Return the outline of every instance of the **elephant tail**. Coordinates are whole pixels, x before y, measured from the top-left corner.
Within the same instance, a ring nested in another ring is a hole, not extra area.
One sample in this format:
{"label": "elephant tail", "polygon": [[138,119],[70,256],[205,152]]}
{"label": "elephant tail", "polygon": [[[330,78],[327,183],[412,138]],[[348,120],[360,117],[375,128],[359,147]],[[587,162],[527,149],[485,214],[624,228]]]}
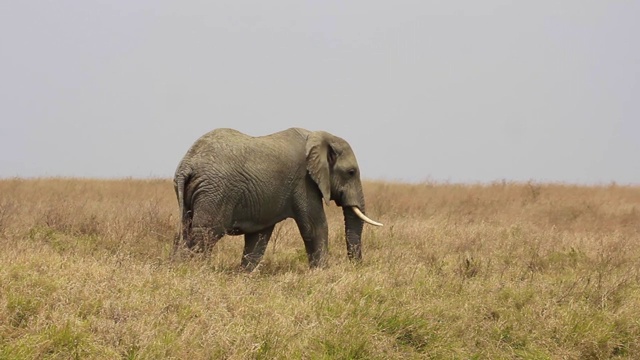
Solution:
{"label": "elephant tail", "polygon": [[181,219],[177,244],[184,244],[188,237],[191,224],[191,220],[192,212],[189,205],[185,201],[185,192],[191,178],[191,171],[187,172],[183,172],[177,173],[174,179],[174,185],[179,205],[180,219]]}

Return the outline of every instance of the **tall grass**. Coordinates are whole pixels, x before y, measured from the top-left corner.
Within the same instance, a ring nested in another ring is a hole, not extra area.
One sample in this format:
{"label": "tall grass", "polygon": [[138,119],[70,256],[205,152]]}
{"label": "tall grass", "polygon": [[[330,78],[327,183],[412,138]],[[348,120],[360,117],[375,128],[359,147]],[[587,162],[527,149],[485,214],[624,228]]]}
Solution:
{"label": "tall grass", "polygon": [[330,226],[330,256],[328,269],[309,270],[302,240],[291,220],[278,225],[261,266],[251,275],[238,271],[243,242],[239,237],[224,237],[208,257],[176,258],[171,256],[177,224],[177,205],[170,180],[149,180],[13,179],[0,181],[0,359],[68,358],[179,359],[221,358],[242,359],[303,358],[307,359],[472,358],[575,359],[640,358],[640,188],[613,185],[592,187],[537,183],[476,185],[365,183],[369,215],[385,223],[383,228],[364,227],[364,262],[356,267],[347,261],[341,213],[334,205],[327,208]]}

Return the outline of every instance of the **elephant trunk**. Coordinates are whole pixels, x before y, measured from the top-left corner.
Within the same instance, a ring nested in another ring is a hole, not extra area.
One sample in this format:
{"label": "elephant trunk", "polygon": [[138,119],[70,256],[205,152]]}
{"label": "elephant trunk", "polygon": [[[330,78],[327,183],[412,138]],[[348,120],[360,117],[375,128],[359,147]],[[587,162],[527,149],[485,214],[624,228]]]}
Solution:
{"label": "elephant trunk", "polygon": [[343,210],[345,226],[345,232],[348,258],[353,261],[359,262],[362,258],[361,247],[361,238],[364,222],[353,210],[358,208],[345,206]]}
{"label": "elephant trunk", "polygon": [[356,261],[362,260],[362,247],[361,243],[362,233],[362,228],[364,224],[364,221],[358,217],[353,209],[357,209],[357,207],[346,206],[342,208],[342,212],[344,215],[344,232],[347,239],[347,255],[349,260]]}
{"label": "elephant trunk", "polygon": [[[347,255],[350,260],[358,262],[362,259],[361,248],[361,238],[364,222],[377,226],[383,226],[383,224],[371,219],[364,214],[365,210],[365,202],[361,187],[358,187],[358,190],[353,192],[346,192],[347,195],[356,194],[352,197],[348,197],[338,205],[342,206],[345,225],[345,233],[347,248]],[[343,196],[345,193],[341,193]]]}
{"label": "elephant trunk", "polygon": [[373,225],[379,226],[383,226],[383,224],[370,219],[363,213],[359,207],[355,206],[344,206],[343,210],[345,225],[345,231],[348,259],[355,261],[360,261],[362,257],[361,252],[361,236],[364,223],[366,222]]}

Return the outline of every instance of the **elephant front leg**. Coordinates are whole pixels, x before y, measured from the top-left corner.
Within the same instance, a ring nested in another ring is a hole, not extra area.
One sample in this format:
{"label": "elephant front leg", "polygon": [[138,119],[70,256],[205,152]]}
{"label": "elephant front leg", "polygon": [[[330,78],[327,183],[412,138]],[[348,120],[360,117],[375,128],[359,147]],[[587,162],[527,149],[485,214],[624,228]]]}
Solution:
{"label": "elephant front leg", "polygon": [[241,261],[241,267],[250,272],[254,270],[261,260],[264,254],[266,249],[275,225],[256,233],[245,234],[245,243],[242,260]]}
{"label": "elephant front leg", "polygon": [[296,220],[298,226],[303,239],[309,262],[310,268],[324,267],[327,265],[328,243],[328,226],[323,212],[322,215],[312,221],[309,219],[305,221],[304,219]]}

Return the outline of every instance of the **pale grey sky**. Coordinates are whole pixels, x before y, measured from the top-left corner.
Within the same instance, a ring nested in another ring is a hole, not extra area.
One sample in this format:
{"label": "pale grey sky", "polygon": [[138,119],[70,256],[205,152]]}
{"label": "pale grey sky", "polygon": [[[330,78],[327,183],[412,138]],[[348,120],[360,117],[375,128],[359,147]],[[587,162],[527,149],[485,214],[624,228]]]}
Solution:
{"label": "pale grey sky", "polygon": [[364,178],[411,181],[487,182],[497,180],[585,183],[640,183],[640,1],[339,1],[335,0],[249,1],[5,1],[0,2],[0,176],[171,177],[182,156],[199,135],[218,127],[232,127],[253,135],[262,135],[295,126],[331,132],[348,140],[356,152]]}

